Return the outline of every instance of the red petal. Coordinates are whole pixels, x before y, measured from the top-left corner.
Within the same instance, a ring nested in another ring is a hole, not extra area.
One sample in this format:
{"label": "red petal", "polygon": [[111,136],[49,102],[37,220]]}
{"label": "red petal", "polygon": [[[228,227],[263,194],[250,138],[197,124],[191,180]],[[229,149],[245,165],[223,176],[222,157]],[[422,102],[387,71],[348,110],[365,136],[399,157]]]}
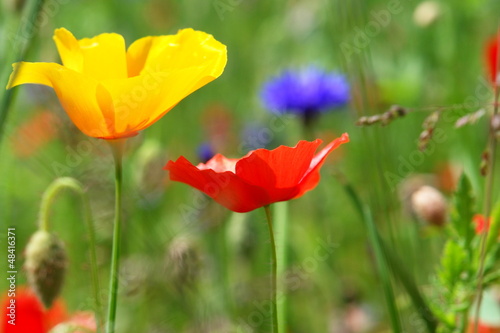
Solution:
{"label": "red petal", "polygon": [[[64,306],[60,300],[56,300],[53,305],[49,310],[44,310],[38,299],[32,291],[25,287],[20,286],[15,289],[15,297],[10,297],[7,293],[4,297],[2,304],[2,322],[0,326],[0,332],[5,333],[46,333],[53,327],[59,323],[63,322],[66,318]],[[11,310],[7,308],[11,304],[11,300],[15,300],[15,325],[9,324],[10,317],[8,315]]]}
{"label": "red petal", "polygon": [[210,169],[201,170],[191,164],[188,160],[181,156],[174,162],[170,160],[164,168],[170,171],[170,180],[182,182],[191,186],[203,192],[220,204],[233,211],[238,212],[247,212],[263,206],[267,205],[269,200],[265,191],[258,187],[248,184],[236,176],[233,172],[227,171],[218,173]]}
{"label": "red petal", "polygon": [[296,198],[300,197],[306,192],[313,189],[318,183],[320,179],[320,175],[319,171],[327,157],[330,153],[341,145],[345,143],[349,142],[349,137],[347,133],[344,133],[341,137],[336,139],[329,144],[324,148],[313,158],[308,171],[307,170],[306,174],[299,184],[300,188],[299,193],[294,197]]}
{"label": "red petal", "polygon": [[[500,327],[496,326],[490,326],[479,322],[478,329],[477,333],[500,333]],[[475,331],[475,324],[474,322],[470,322],[469,325],[467,332],[470,333],[474,333]]]}
{"label": "red petal", "polygon": [[495,83],[497,75],[498,69],[497,71],[498,59],[498,37],[495,37],[487,44],[486,57],[489,72],[491,81]]}
{"label": "red petal", "polygon": [[273,150],[258,149],[252,152],[247,156],[238,161],[236,165],[236,174],[247,182],[260,187],[265,188],[269,191],[276,189],[287,189],[297,186],[300,181],[309,168],[315,152],[322,141],[318,139],[312,142],[300,141],[294,148],[281,146]]}
{"label": "red petal", "polygon": [[473,221],[475,225],[476,228],[475,229],[476,234],[481,234],[490,228],[490,225],[491,219],[490,217],[487,221],[483,214],[477,214],[473,216]]}

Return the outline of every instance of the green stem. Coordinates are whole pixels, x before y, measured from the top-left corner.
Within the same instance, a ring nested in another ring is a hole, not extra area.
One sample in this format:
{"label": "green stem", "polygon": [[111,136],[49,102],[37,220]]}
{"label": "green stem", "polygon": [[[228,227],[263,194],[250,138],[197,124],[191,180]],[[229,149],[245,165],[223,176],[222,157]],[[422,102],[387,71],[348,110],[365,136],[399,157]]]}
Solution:
{"label": "green stem", "polygon": [[[392,269],[393,274],[401,283],[410,297],[415,308],[419,310],[418,312],[420,316],[425,323],[427,327],[428,332],[432,333],[436,332],[437,328],[438,320],[426,302],[426,301],[420,292],[414,280],[395,255],[392,254],[376,229],[370,227],[367,229],[373,229],[383,255],[385,259]],[[353,187],[344,180],[340,180],[343,184],[344,188],[359,214],[362,219],[365,220],[365,226],[369,226],[371,218],[371,212],[370,215],[370,219],[366,221],[366,211],[359,197]]]}
{"label": "green stem", "polygon": [[277,278],[277,264],[276,247],[274,234],[273,229],[273,225],[272,216],[269,205],[264,206],[265,211],[269,230],[271,247],[271,264],[272,268],[271,279],[271,321],[272,333],[278,333],[277,303],[276,302]]}
{"label": "green stem", "polygon": [[380,276],[382,283],[382,287],[385,295],[391,321],[393,332],[399,333],[402,332],[400,317],[395,301],[395,296],[389,272],[390,272],[387,255],[387,251],[377,230],[370,209],[362,203],[354,188],[349,184],[343,181],[344,188],[349,196],[360,215],[366,229],[367,229],[370,242],[372,244],[376,260],[377,270]]}
{"label": "green stem", "polygon": [[[497,141],[496,135],[491,125],[491,121],[499,112],[499,106],[500,88],[496,79],[495,81],[494,88],[494,106],[493,115],[490,119],[489,136],[488,148],[490,153],[486,179],[484,206],[484,218],[487,220],[490,216],[493,198],[492,198],[494,183],[494,173],[496,159]],[[477,301],[477,305],[475,311],[474,333],[477,333],[479,328],[479,320],[483,289],[484,268],[485,260],[487,253],[487,244],[489,228],[486,228],[481,238],[480,252],[480,256],[478,274]],[[498,54],[496,60],[498,65],[500,62],[500,54]],[[500,31],[499,29],[497,40],[498,43],[500,40]]]}
{"label": "green stem", "polygon": [[112,251],[111,272],[109,287],[108,304],[109,304],[106,329],[106,333],[114,333],[115,329],[117,302],[117,298],[119,278],[120,241],[121,239],[121,219],[122,197],[122,153],[123,143],[120,139],[116,141],[109,141],[113,154],[115,165],[115,214]]}
{"label": "green stem", "polygon": [[286,321],[287,298],[285,287],[282,281],[285,274],[287,259],[287,252],[288,216],[287,218],[288,210],[288,200],[274,204],[274,218],[276,229],[277,251],[279,251],[277,257],[277,274],[280,278],[280,282],[277,286],[277,291],[279,294],[279,301],[277,305],[278,329],[281,332],[287,332]]}
{"label": "green stem", "polygon": [[369,208],[365,206],[363,210],[363,219],[368,230],[368,235],[374,251],[376,260],[377,269],[380,275],[382,282],[382,287],[384,291],[392,325],[393,332],[397,333],[402,332],[402,329],[398,311],[395,300],[395,296],[389,272],[389,268],[386,257],[383,250],[380,237],[376,229],[372,214]]}
{"label": "green stem", "polygon": [[90,250],[90,257],[91,275],[95,305],[95,311],[98,331],[98,333],[103,322],[102,307],[99,295],[100,287],[97,269],[96,242],[95,233],[90,205],[89,201],[82,184],[73,178],[67,177],[61,177],[63,178],[58,178],[52,182],[43,194],[39,215],[39,229],[49,232],[49,222],[50,206],[51,208],[58,193],[65,189],[68,189],[72,190],[80,196],[82,201],[89,240]]}
{"label": "green stem", "polygon": [[400,282],[410,297],[415,307],[418,311],[420,316],[424,321],[427,328],[428,332],[433,333],[437,331],[438,319],[434,315],[432,311],[427,304],[410,274],[401,263],[401,262],[387,247],[387,246],[380,237],[380,235],[378,235],[382,249],[387,260],[393,271],[395,276]]}

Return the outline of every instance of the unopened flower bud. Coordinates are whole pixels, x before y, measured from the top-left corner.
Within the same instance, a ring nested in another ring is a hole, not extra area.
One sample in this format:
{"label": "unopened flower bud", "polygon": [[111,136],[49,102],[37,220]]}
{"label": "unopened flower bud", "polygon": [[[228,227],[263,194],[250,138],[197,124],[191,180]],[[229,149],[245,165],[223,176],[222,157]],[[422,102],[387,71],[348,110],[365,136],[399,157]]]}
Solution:
{"label": "unopened flower bud", "polygon": [[437,20],[441,14],[442,11],[438,2],[434,1],[422,1],[416,8],[413,14],[413,20],[418,26],[425,27],[429,26]]}
{"label": "unopened flower bud", "polygon": [[51,304],[59,294],[62,287],[67,264],[67,256],[62,241],[55,235],[43,230],[39,230],[32,236],[27,245],[25,252],[26,260],[24,266],[27,272],[28,280],[31,287],[46,308],[50,308]]}
{"label": "unopened flower bud", "polygon": [[21,13],[24,7],[26,1],[24,0],[3,0],[3,5],[6,10],[17,13]]}
{"label": "unopened flower bud", "polygon": [[445,224],[447,216],[447,203],[443,195],[436,188],[429,186],[423,186],[413,193],[411,199],[411,206],[414,213],[424,221],[432,225],[441,226]]}

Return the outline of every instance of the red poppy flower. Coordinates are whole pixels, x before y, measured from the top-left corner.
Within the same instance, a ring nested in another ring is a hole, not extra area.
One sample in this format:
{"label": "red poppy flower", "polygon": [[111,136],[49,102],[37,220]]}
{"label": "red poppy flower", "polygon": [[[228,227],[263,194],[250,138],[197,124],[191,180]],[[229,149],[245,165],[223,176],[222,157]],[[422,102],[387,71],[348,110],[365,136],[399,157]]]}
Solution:
{"label": "red poppy flower", "polygon": [[56,300],[50,309],[45,310],[35,294],[29,289],[20,285],[15,291],[15,297],[11,297],[8,294],[3,297],[2,303],[2,321],[0,325],[0,333],[45,333],[59,323],[63,322],[67,317],[64,305],[61,300]]}
{"label": "red poppy flower", "polygon": [[273,150],[260,149],[252,151],[242,158],[238,159],[230,159],[218,154],[206,163],[195,166],[182,156],[175,161],[169,161],[165,167],[169,171],[171,180],[185,183],[203,192],[225,207],[236,212],[246,212],[277,202],[298,198],[318,184],[320,177],[319,171],[327,156],[341,144],[349,142],[348,134],[344,133],[341,137],[334,140],[317,154],[314,153],[323,141],[318,139],[312,142],[300,141],[294,148],[281,146]]}
{"label": "red poppy flower", "polygon": [[474,223],[476,228],[475,229],[477,235],[481,234],[487,230],[488,229],[489,229],[490,224],[490,220],[489,218],[487,222],[483,214],[477,214],[475,216],[474,214],[473,221]]}
{"label": "red poppy flower", "polygon": [[[496,326],[487,325],[480,322],[479,323],[477,332],[480,333],[500,333],[500,327]],[[470,324],[469,322],[468,333],[475,333],[475,323],[471,322]]]}
{"label": "red poppy flower", "polygon": [[57,134],[57,127],[59,123],[59,118],[54,113],[47,110],[42,110],[44,111],[38,112],[20,126],[12,136],[13,150],[14,154],[20,157],[28,157],[33,154],[53,139]]}
{"label": "red poppy flower", "polygon": [[490,40],[487,44],[486,53],[486,59],[490,76],[490,78],[492,82],[496,82],[497,75],[498,71],[498,36],[496,36]]}

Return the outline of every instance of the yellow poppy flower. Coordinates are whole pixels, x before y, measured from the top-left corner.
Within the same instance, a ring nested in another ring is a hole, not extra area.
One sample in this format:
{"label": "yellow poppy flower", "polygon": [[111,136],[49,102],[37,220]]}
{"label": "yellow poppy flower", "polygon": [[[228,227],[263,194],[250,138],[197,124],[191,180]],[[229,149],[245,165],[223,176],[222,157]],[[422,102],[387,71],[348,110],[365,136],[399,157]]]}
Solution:
{"label": "yellow poppy flower", "polygon": [[54,89],[63,107],[76,126],[84,133],[92,137],[107,139],[117,139],[136,135],[141,130],[149,127],[189,94],[218,77],[223,71],[227,60],[226,47],[208,34],[190,29],[182,29],[175,35],[144,37],[134,42],[126,50],[124,38],[120,34],[110,33],[102,34],[95,37],[78,40],[67,30],[62,28],[55,30],[54,39],[63,64],[19,62],[13,65],[14,71],[7,86],[9,88],[26,83],[47,85]]}

